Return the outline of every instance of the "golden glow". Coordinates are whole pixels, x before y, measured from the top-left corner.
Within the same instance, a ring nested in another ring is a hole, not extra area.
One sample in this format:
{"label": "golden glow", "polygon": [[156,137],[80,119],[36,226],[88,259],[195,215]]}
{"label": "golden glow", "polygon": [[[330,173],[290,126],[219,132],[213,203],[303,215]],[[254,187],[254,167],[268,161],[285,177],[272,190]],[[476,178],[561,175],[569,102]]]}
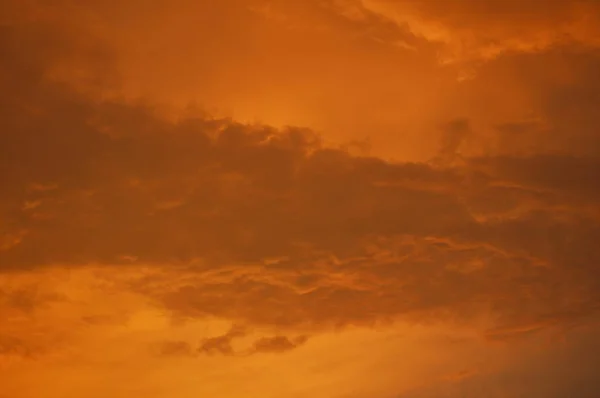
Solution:
{"label": "golden glow", "polygon": [[8,0],[0,9],[0,398],[263,397],[323,398],[598,397],[600,390],[597,376],[600,242],[600,96],[600,8],[596,0],[531,2],[507,0],[176,0],[74,1]]}

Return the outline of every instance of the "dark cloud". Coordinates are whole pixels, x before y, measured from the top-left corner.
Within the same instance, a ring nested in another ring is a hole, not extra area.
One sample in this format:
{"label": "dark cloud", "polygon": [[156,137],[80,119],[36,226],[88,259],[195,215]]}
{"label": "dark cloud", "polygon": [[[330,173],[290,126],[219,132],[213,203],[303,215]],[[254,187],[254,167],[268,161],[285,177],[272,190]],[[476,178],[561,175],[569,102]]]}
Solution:
{"label": "dark cloud", "polygon": [[[186,118],[173,122],[161,119],[151,107],[116,101],[93,100],[48,77],[46,70],[62,52],[45,44],[43,32],[6,27],[2,32],[1,69],[3,130],[0,139],[0,207],[2,243],[0,269],[5,272],[62,264],[74,267],[90,264],[134,267],[138,264],[162,266],[171,279],[156,291],[151,276],[131,284],[131,288],[148,295],[176,314],[191,317],[211,315],[263,325],[319,328],[351,324],[366,324],[389,319],[439,319],[446,317],[461,319],[491,308],[504,325],[515,327],[597,311],[600,225],[597,218],[597,158],[576,156],[478,157],[450,167],[420,163],[392,163],[325,147],[314,132],[297,128],[278,129],[205,118]],[[468,119],[449,122],[441,154],[453,156],[471,129]],[[229,334],[203,341],[200,352],[233,355]],[[260,342],[261,350],[281,349],[297,343],[282,339]],[[26,38],[29,51],[16,51]]]}
{"label": "dark cloud", "polygon": [[187,357],[193,355],[193,350],[192,346],[188,343],[184,341],[164,341],[154,347],[156,352],[159,356],[168,357]]}
{"label": "dark cloud", "polygon": [[[308,395],[378,390],[368,397],[425,382],[400,397],[599,397],[597,320],[600,307],[600,137],[598,118],[600,103],[598,1],[535,3],[508,0],[456,1],[321,0],[301,2],[249,0],[151,2],[136,0],[117,5],[101,0],[88,2],[32,0],[0,3],[0,366],[7,397],[40,394],[66,396],[207,392]],[[127,81],[122,93],[139,93],[176,104],[192,97],[272,120],[322,120],[326,138],[307,128],[247,124],[198,112],[177,118],[164,118],[158,106],[114,96],[120,75]],[[362,142],[334,148],[324,143],[348,125],[347,137],[385,138],[391,154],[432,161],[394,162],[368,155]],[[202,334],[216,319],[237,325],[222,334]],[[453,82],[457,66],[471,78]],[[158,360],[139,357],[138,343]],[[392,145],[396,135],[408,148]],[[111,51],[94,34],[110,42]],[[457,61],[442,68],[438,61]],[[202,386],[192,377],[202,373]]]}
{"label": "dark cloud", "polygon": [[[505,55],[478,68],[477,78],[464,84],[471,93],[473,102],[469,102],[465,107],[470,108],[481,106],[484,113],[489,108],[492,129],[496,131],[497,136],[494,144],[499,152],[511,156],[551,155],[597,157],[600,152],[600,144],[597,126],[597,109],[600,104],[599,92],[600,84],[596,71],[600,66],[600,52],[579,46],[571,46],[563,44],[544,52],[537,52],[533,54],[513,53]],[[500,96],[495,87],[506,87],[505,96]],[[514,115],[505,121],[507,111]],[[495,82],[494,85],[483,84],[491,81]],[[478,126],[483,123],[480,119]]]}
{"label": "dark cloud", "polygon": [[0,336],[0,356],[13,356],[29,358],[33,356],[37,351],[36,349],[26,342],[21,339],[13,336]]}
{"label": "dark cloud", "polygon": [[566,155],[533,155],[528,157],[490,157],[472,160],[473,167],[484,169],[497,180],[543,191],[549,194],[560,195],[567,195],[596,202],[600,193],[600,183],[596,177],[600,171],[600,159],[596,157],[578,157]]}
{"label": "dark cloud", "polygon": [[283,335],[278,335],[270,337],[262,337],[254,341],[249,349],[234,348],[234,341],[247,336],[249,332],[245,328],[238,326],[234,326],[226,333],[219,336],[204,339],[201,343],[197,350],[199,354],[214,355],[216,354],[228,356],[245,356],[266,353],[281,353],[290,351],[302,345],[308,340],[308,336],[299,336],[292,339]]}
{"label": "dark cloud", "polygon": [[255,341],[252,347],[252,353],[281,353],[285,352],[290,351],[302,345],[308,340],[308,336],[300,336],[296,338],[291,340],[285,336],[278,335],[278,336],[269,337],[265,337]]}
{"label": "dark cloud", "polygon": [[232,346],[232,341],[237,338],[244,337],[247,333],[245,329],[239,326],[233,326],[228,332],[223,335],[209,338],[203,340],[197,350],[199,353],[203,354],[212,355],[217,354],[229,356],[237,354]]}
{"label": "dark cloud", "polygon": [[63,296],[57,293],[42,292],[35,286],[21,286],[17,288],[0,288],[0,315],[3,310],[8,308],[12,310],[16,310],[23,313],[30,314],[35,311],[43,308],[49,304],[64,300]]}

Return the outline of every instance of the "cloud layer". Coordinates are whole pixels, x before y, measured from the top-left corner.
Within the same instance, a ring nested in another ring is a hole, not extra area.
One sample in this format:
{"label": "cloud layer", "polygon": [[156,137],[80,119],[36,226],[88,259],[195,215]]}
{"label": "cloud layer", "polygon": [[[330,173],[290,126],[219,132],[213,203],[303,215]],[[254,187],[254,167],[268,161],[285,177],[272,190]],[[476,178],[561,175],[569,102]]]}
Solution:
{"label": "cloud layer", "polygon": [[470,0],[464,0],[451,2],[439,1],[424,1],[420,2],[385,0],[364,0],[356,1],[337,2],[342,8],[350,6],[362,11],[361,16],[369,12],[373,12],[407,27],[415,35],[442,46],[440,54],[442,62],[456,62],[490,60],[506,53],[515,52],[537,53],[545,51],[555,46],[570,45],[581,45],[596,48],[600,45],[600,32],[597,28],[598,24],[598,4],[594,0],[586,1],[551,2],[542,7],[537,3],[524,3],[520,1],[491,1],[481,2]]}
{"label": "cloud layer", "polygon": [[[315,133],[294,127],[283,130],[222,120],[188,117],[172,123],[154,115],[152,108],[111,101],[94,102],[44,77],[44,64],[14,54],[3,58],[5,84],[13,95],[6,96],[3,116],[7,127],[2,136],[2,207],[5,221],[1,259],[3,272],[54,265],[103,264],[122,267],[152,264],[187,268],[198,279],[190,285],[177,282],[166,291],[151,292],[176,312],[232,317],[259,323],[305,324],[362,323],[422,312],[467,311],[478,305],[491,306],[515,321],[536,322],[588,314],[596,310],[598,251],[593,243],[600,235],[596,206],[600,188],[594,178],[599,169],[598,158],[558,154],[472,157],[438,167],[433,163],[391,163],[372,157],[358,157],[341,150],[324,147]],[[463,120],[448,123],[440,151],[442,157],[454,156],[469,127]],[[23,38],[9,28],[4,32],[5,52]],[[43,39],[36,31],[30,40]]]}
{"label": "cloud layer", "polygon": [[[410,397],[476,395],[493,389],[499,393],[550,393],[537,381],[519,390],[516,379],[527,373],[533,378],[584,358],[585,349],[598,350],[591,339],[600,308],[600,133],[597,128],[600,85],[596,2],[553,3],[543,9],[511,1],[401,2],[366,0],[311,2],[292,7],[289,2],[229,1],[225,7],[206,2],[154,3],[143,9],[135,2],[117,10],[99,1],[82,8],[66,0],[50,10],[37,1],[7,7],[0,29],[0,285],[0,365],[17,380],[63,367],[68,361],[91,369],[81,386],[57,386],[43,398],[83,396],[106,370],[135,363],[137,378],[151,370],[166,376],[165,366],[181,366],[193,375],[197,367],[221,382],[239,373],[251,384],[269,369],[284,367],[301,398],[321,387],[321,394],[389,394],[402,390]],[[292,109],[295,115],[330,103],[336,126],[382,126],[395,132],[365,131],[365,135],[412,143],[413,160],[392,160],[331,143],[329,134],[315,128],[242,121],[192,109],[170,113],[152,97],[132,101],[133,86],[146,84],[160,94],[180,79],[226,104],[283,104],[276,119],[289,119],[283,110]],[[588,374],[594,361],[580,360],[581,378],[569,372],[557,391],[568,391],[578,382],[585,398],[597,389]],[[454,66],[439,66],[439,53],[462,67],[477,67],[472,79],[457,83]],[[186,55],[175,44],[202,40],[203,57]],[[289,391],[274,376],[260,388],[278,397]],[[163,45],[167,62],[138,67]],[[198,31],[186,31],[195,15],[213,22]],[[371,375],[365,386],[332,380],[354,378],[363,371]],[[24,384],[13,384],[16,398],[38,397]],[[396,366],[402,366],[407,379],[396,391]],[[146,30],[151,37],[136,52],[132,46]],[[288,107],[296,94],[312,106]],[[190,59],[190,75],[182,78],[182,59]],[[296,371],[311,376],[314,384],[291,377]],[[184,398],[198,391],[175,383]],[[126,22],[139,10],[145,11],[131,28]],[[211,30],[223,33],[215,43],[206,38]],[[202,394],[222,394],[226,382]],[[296,64],[295,79],[281,71]],[[526,359],[517,367],[514,360],[521,351]],[[357,63],[346,75],[339,67]],[[199,59],[214,59],[203,70]],[[161,30],[151,21],[165,19]],[[163,393],[144,384],[158,398]],[[340,89],[350,82],[351,95]],[[152,86],[152,75],[164,79]],[[338,344],[332,355],[325,346]]]}

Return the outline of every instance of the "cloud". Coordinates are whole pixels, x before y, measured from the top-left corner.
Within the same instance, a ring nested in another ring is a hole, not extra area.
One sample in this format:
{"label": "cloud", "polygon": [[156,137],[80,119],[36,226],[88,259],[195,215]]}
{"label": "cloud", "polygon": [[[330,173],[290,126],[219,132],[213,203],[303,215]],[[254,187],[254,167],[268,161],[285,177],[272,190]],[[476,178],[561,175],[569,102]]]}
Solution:
{"label": "cloud", "polygon": [[[438,47],[457,60],[478,63],[478,76],[435,93],[446,101],[436,111],[424,106],[421,117],[440,127],[431,161],[391,161],[335,147],[313,129],[250,124],[203,114],[167,118],[156,106],[101,94],[118,82],[114,54],[75,27],[86,18],[76,12],[70,25],[49,10],[24,18],[21,9],[9,10],[16,23],[2,13],[0,35],[0,230],[0,361],[8,395],[22,397],[32,385],[44,385],[44,397],[136,394],[265,395],[341,396],[344,392],[382,397],[417,386],[400,397],[511,396],[597,396],[596,330],[592,328],[600,310],[600,183],[600,135],[597,128],[600,84],[595,38],[578,34],[581,20],[555,30],[574,34],[563,40],[544,30],[556,13],[570,17],[570,4],[553,4],[538,13],[527,7],[515,20],[516,2],[450,3],[423,2],[410,7],[406,27],[394,15],[359,1],[298,5],[300,11],[286,28],[319,38],[321,21],[331,22],[327,37],[337,44],[365,47],[365,52],[348,52],[348,59],[370,58],[374,66],[402,63],[383,44],[404,41],[402,57],[409,53],[433,68],[421,53]],[[358,106],[344,116],[349,124],[374,116]],[[368,83],[363,96],[338,92],[338,98],[355,96],[380,106]],[[303,55],[293,59],[302,70],[323,60]],[[281,66],[274,57],[262,59],[264,77]],[[234,79],[223,86],[262,96]],[[289,23],[276,9],[265,24]],[[418,88],[407,87],[402,94],[412,103]],[[388,97],[394,113],[409,112]],[[161,73],[166,85],[179,74]],[[444,36],[425,31],[434,24]],[[133,7],[123,14],[150,11]],[[519,37],[506,29],[511,20]],[[387,69],[376,70],[384,82]],[[313,10],[327,14],[320,21]],[[409,127],[393,134],[411,134]],[[207,381],[200,387],[198,373]]]}
{"label": "cloud", "polygon": [[268,337],[262,338],[254,342],[252,349],[252,353],[281,353],[293,350],[303,344],[308,340],[308,336],[300,336],[292,340],[285,336],[277,335],[279,336]]}
{"label": "cloud", "polygon": [[158,355],[164,357],[187,357],[193,355],[193,349],[190,344],[184,341],[165,341],[155,346],[156,350],[155,350]]}
{"label": "cloud", "polygon": [[[65,51],[44,44],[45,31],[7,27],[2,32],[2,73],[4,133],[0,136],[0,157],[6,167],[0,169],[2,240],[0,270],[5,273],[56,266],[81,267],[91,264],[110,268],[132,291],[143,294],[174,315],[185,317],[215,316],[254,325],[313,330],[354,324],[367,325],[400,318],[420,321],[449,318],[462,321],[490,311],[499,325],[518,327],[550,318],[561,320],[596,313],[598,298],[597,241],[600,237],[597,213],[597,158],[572,155],[485,156],[464,158],[461,164],[395,163],[327,147],[314,131],[293,127],[281,129],[205,117],[187,117],[173,122],[160,117],[153,107],[115,100],[94,100],[45,73]],[[441,154],[453,157],[472,128],[468,118],[449,120]],[[233,355],[230,334],[203,341],[200,352]],[[298,342],[279,338],[257,342],[256,350],[282,350]],[[19,51],[17,44],[27,38],[30,51]],[[133,278],[122,269],[144,269]]]}
{"label": "cloud", "polygon": [[[597,28],[600,11],[596,1],[583,1],[554,2],[542,5],[538,3],[524,3],[520,1],[502,0],[481,2],[472,0],[455,1],[450,3],[445,1],[425,1],[421,2],[378,0],[363,0],[359,3],[367,10],[395,22],[400,26],[407,26],[414,35],[425,39],[440,46],[440,57],[443,62],[466,62],[490,60],[507,53],[517,52],[538,53],[553,47],[568,44],[597,48],[600,44],[600,32]],[[342,10],[352,9],[345,3],[339,3]]]}
{"label": "cloud", "polygon": [[8,335],[10,336],[0,336],[0,357],[10,356],[14,356],[22,358],[30,358],[35,355],[40,353],[40,348],[31,345],[21,339],[15,337]]}
{"label": "cloud", "polygon": [[208,355],[241,356],[245,356],[258,354],[279,353],[287,352],[295,349],[304,344],[309,338],[303,335],[291,339],[283,335],[278,335],[270,337],[262,337],[257,339],[251,344],[249,348],[243,349],[244,348],[234,349],[233,341],[248,336],[249,332],[242,327],[234,325],[227,333],[219,336],[207,338],[203,340],[197,350],[198,353]]}
{"label": "cloud", "polygon": [[220,336],[204,339],[200,345],[197,351],[204,354],[211,355],[218,354],[230,356],[236,354],[232,346],[232,340],[245,336],[247,332],[242,328],[238,326],[233,326],[228,332]]}

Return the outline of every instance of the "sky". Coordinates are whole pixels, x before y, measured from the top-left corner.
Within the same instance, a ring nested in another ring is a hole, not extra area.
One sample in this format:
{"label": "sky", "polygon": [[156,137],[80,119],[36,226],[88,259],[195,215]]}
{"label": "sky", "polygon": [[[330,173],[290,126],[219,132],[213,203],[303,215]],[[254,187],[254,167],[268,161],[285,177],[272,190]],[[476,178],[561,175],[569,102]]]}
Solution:
{"label": "sky", "polygon": [[0,8],[0,398],[281,398],[597,398],[600,394],[600,17],[598,0],[152,0],[4,0]]}

